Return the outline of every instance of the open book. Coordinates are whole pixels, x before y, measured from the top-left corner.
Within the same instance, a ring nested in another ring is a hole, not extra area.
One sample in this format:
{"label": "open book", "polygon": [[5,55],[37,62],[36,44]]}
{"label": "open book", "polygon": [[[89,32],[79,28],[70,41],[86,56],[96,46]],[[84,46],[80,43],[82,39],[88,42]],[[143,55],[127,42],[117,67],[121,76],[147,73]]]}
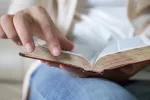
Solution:
{"label": "open book", "polygon": [[91,52],[87,53],[85,52],[90,51],[90,47],[83,48],[85,47],[83,46],[78,46],[78,48],[81,47],[82,49],[83,50],[64,51],[62,51],[61,55],[57,57],[52,56],[52,55],[46,47],[40,46],[36,46],[35,50],[31,53],[25,52],[20,53],[21,56],[30,58],[43,60],[50,61],[54,62],[61,63],[77,67],[84,69],[86,71],[98,72],[100,73],[104,71],[105,70],[115,69],[119,67],[123,67],[127,65],[145,61],[150,60],[150,49],[149,42],[145,36],[143,35],[139,36],[136,36],[132,38],[129,38],[124,40],[120,40],[114,41],[107,45],[102,51],[98,52]]}

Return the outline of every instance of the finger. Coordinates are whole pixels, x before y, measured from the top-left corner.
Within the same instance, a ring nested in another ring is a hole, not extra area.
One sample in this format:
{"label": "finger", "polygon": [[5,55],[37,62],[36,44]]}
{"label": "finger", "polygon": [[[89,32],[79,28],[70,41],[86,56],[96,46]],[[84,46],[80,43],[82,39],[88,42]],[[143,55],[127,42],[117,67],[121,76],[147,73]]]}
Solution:
{"label": "finger", "polygon": [[21,41],[26,48],[26,49],[28,52],[32,52],[33,51],[35,47],[32,37],[32,32],[31,34],[32,30],[32,24],[33,26],[32,17],[31,19],[30,15],[27,14],[21,11],[22,12],[18,12],[14,17],[13,20],[15,28]]}
{"label": "finger", "polygon": [[[34,8],[33,6],[33,12],[31,12],[31,14],[32,15],[34,19],[37,23],[42,31],[45,37],[45,39],[47,43],[49,49],[53,55],[54,56],[58,56],[60,53],[60,46],[55,34],[56,34],[56,30],[55,32],[56,29],[54,24],[50,18],[48,14],[45,10],[45,9],[39,6],[35,6]],[[34,14],[32,14],[33,13],[34,11]]]}
{"label": "finger", "polygon": [[62,69],[72,73],[80,77],[86,77],[86,72],[82,69],[71,66],[63,65],[61,63],[59,67]]}
{"label": "finger", "polygon": [[41,60],[41,62],[46,64],[48,66],[59,67],[60,63],[54,62],[49,61]]}
{"label": "finger", "polygon": [[62,50],[71,51],[74,47],[73,43],[69,41],[69,40],[62,36],[58,35],[57,35],[59,42],[61,46]]}
{"label": "finger", "polygon": [[1,24],[0,26],[0,38],[5,39],[7,39],[7,37],[3,29],[2,28]]}
{"label": "finger", "polygon": [[128,74],[132,74],[134,71],[133,65],[127,65],[129,66],[121,67],[120,69],[121,71]]}
{"label": "finger", "polygon": [[[61,35],[60,34],[62,34],[58,31],[60,30],[55,30],[59,32],[56,33],[59,33],[59,34],[56,34],[58,40],[60,44],[62,50],[69,51],[70,51],[74,48],[74,44],[65,37]],[[45,45],[42,46],[47,47],[46,43]]]}
{"label": "finger", "polygon": [[47,62],[45,62],[46,65],[50,67],[55,67],[60,68],[58,67],[59,65],[58,64]]}
{"label": "finger", "polygon": [[19,36],[18,36],[13,24],[13,16],[11,15],[7,15],[9,14],[2,16],[1,19],[1,24],[2,28],[6,34],[6,36],[18,45],[22,46],[20,45],[22,45],[20,38],[19,40]]}
{"label": "finger", "polygon": [[62,69],[72,73],[78,76],[83,78],[88,77],[102,77],[102,74],[94,72],[89,71],[85,71],[84,69],[76,67],[64,65],[62,64],[61,63],[59,67]]}
{"label": "finger", "polygon": [[44,63],[48,66],[59,67],[60,63],[57,63],[49,61],[44,61]]}

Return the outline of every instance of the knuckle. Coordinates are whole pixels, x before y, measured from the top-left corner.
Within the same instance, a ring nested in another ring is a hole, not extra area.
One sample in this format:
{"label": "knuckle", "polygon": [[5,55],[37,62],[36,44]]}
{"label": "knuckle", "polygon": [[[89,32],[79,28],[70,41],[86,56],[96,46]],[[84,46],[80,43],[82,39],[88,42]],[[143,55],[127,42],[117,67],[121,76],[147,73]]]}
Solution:
{"label": "knuckle", "polygon": [[44,7],[37,5],[35,6],[33,6],[32,9],[33,10],[41,12],[45,12],[46,11]]}
{"label": "knuckle", "polygon": [[22,12],[24,11],[19,11],[21,12],[17,12],[13,18],[13,22],[14,20],[15,22],[20,20],[20,19],[24,18],[25,15],[26,14]]}
{"label": "knuckle", "polygon": [[53,38],[54,39],[50,39],[48,40],[48,44],[52,47],[57,47],[58,45],[57,41]]}
{"label": "knuckle", "polygon": [[31,8],[35,9],[43,9],[43,7],[39,5],[36,5]]}
{"label": "knuckle", "polygon": [[24,13],[24,11],[22,11],[17,13],[16,13],[13,19],[14,22],[18,22],[24,20],[26,21],[27,25],[30,25],[34,23],[33,19],[32,18],[28,13]]}
{"label": "knuckle", "polygon": [[0,20],[2,23],[10,19],[10,15],[6,14],[6,15],[1,16]]}
{"label": "knuckle", "polygon": [[42,25],[42,30],[45,32],[50,32],[50,30],[51,26],[49,24],[46,24]]}
{"label": "knuckle", "polygon": [[33,25],[35,23],[31,16],[27,15],[25,17],[26,22],[28,26]]}

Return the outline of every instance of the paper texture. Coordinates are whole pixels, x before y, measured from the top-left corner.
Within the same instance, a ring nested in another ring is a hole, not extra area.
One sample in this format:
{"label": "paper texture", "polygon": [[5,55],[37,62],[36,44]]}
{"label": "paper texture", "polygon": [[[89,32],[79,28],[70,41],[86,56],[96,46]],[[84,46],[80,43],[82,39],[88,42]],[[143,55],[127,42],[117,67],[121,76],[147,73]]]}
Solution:
{"label": "paper texture", "polygon": [[47,48],[40,47],[36,47],[34,51],[31,53],[26,52],[22,53],[21,52],[21,56],[37,59],[39,59],[61,63],[73,66],[82,68],[87,71],[99,72],[103,72],[104,70],[108,70],[116,68],[125,66],[126,65],[137,63],[145,61],[150,60],[150,46],[143,41],[143,38],[139,37],[141,36],[136,36],[136,37],[123,40],[119,40],[115,41],[110,44],[101,52],[95,52],[95,53],[89,48],[83,45],[75,45],[75,49],[72,51],[71,52],[67,51],[62,51],[61,55],[57,57],[52,56],[52,55]]}
{"label": "paper texture", "polygon": [[90,64],[88,60],[89,59],[87,59],[84,57],[80,55],[80,56],[77,54],[71,53],[73,52],[62,52],[60,56],[55,57],[51,54],[47,48],[43,48],[43,47],[36,46],[34,51],[31,53],[26,52],[22,53],[20,53],[20,55],[26,57],[36,59],[49,61],[53,61],[54,62],[66,64],[78,67],[85,68],[90,68],[91,65]]}

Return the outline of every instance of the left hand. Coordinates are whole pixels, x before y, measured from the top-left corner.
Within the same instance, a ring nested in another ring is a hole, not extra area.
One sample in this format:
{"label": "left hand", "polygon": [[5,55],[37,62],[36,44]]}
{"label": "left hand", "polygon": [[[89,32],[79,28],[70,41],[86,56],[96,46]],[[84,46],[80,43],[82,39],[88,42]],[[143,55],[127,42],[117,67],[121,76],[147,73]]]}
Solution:
{"label": "left hand", "polygon": [[48,66],[58,67],[59,68],[68,72],[70,72],[76,75],[76,76],[85,78],[86,77],[94,77],[101,76],[101,74],[99,73],[85,71],[84,69],[72,66],[65,65],[63,64],[50,62],[42,61],[44,63]]}
{"label": "left hand", "polygon": [[84,77],[82,78],[88,77],[99,78],[103,78],[118,82],[123,82],[127,80],[132,76],[142,69],[146,67],[146,66],[150,64],[150,61],[144,61],[146,62],[142,62],[138,63],[125,66],[126,67],[119,68],[112,70],[106,70],[102,73],[104,74],[93,72],[89,72],[77,67],[65,65],[64,64],[49,62],[42,62],[44,63],[48,66],[52,66],[57,67],[64,70],[72,73],[80,77]]}

